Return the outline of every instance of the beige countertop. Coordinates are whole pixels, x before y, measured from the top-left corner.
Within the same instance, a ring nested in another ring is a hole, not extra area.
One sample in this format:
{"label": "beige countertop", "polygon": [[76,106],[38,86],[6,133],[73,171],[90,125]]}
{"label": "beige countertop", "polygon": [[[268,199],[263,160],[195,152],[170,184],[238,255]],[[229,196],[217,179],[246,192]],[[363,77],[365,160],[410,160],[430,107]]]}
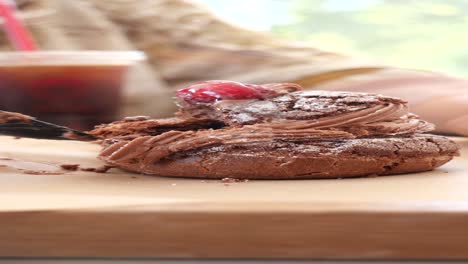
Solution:
{"label": "beige countertop", "polygon": [[[468,138],[457,138],[463,147],[462,156],[432,172],[382,177],[335,180],[257,181],[225,184],[217,180],[181,179],[139,175],[114,169],[104,174],[78,171],[54,175],[32,175],[7,167],[0,167],[0,218],[1,256],[60,257],[113,257],[212,258],[272,258],[415,259],[468,258]],[[87,143],[67,141],[51,141],[0,137],[0,157],[11,158],[28,163],[32,168],[77,163],[85,167],[100,166],[101,162],[95,159],[99,146]]]}

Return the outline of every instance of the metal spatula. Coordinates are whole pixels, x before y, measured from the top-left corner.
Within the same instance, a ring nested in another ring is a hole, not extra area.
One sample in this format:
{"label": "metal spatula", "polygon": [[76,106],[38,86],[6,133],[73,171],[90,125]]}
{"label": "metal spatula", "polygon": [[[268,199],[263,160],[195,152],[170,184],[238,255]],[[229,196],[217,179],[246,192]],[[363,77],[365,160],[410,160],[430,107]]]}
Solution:
{"label": "metal spatula", "polygon": [[0,134],[18,137],[22,137],[42,139],[70,140],[91,141],[99,139],[94,136],[85,132],[76,130],[66,127],[38,120],[32,117],[18,113],[4,111],[0,110]]}

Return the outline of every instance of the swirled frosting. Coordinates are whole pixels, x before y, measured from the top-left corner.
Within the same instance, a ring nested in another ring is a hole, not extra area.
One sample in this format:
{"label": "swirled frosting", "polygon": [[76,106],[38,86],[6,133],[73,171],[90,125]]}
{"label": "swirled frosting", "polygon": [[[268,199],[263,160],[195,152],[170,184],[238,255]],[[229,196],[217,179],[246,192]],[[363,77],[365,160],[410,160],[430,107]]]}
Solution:
{"label": "swirled frosting", "polygon": [[376,137],[387,137],[427,132],[433,129],[433,125],[419,119],[416,115],[409,113],[406,102],[401,99],[372,94],[339,92],[311,91],[298,91],[298,86],[289,84],[268,84],[277,94],[265,100],[223,100],[212,103],[195,104],[181,104],[177,117],[168,119],[132,118],[101,126],[90,132],[94,135],[113,139],[107,141],[106,147],[101,154],[105,160],[114,164],[129,164],[137,162],[144,166],[158,162],[172,155],[189,152],[198,149],[222,145],[245,145],[266,142],[292,142],[296,144],[306,144],[311,142]]}
{"label": "swirled frosting", "polygon": [[308,129],[312,128],[323,130],[341,130],[350,132],[357,136],[388,135],[416,133],[421,133],[433,130],[433,125],[420,119],[415,115],[408,112],[407,103],[401,99],[372,94],[341,92],[309,91],[296,91],[265,100],[224,100],[216,103],[182,107],[179,116],[193,116],[214,119],[234,127],[255,124],[265,128],[293,130]]}

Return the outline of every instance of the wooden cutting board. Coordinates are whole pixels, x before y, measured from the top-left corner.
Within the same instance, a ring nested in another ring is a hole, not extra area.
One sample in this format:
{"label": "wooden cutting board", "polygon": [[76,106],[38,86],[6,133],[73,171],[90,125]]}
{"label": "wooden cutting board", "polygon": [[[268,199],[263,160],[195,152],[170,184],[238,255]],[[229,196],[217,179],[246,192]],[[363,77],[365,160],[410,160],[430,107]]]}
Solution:
{"label": "wooden cutting board", "polygon": [[[227,183],[216,180],[181,179],[145,176],[113,169],[104,174],[79,171],[56,175],[32,175],[6,167],[0,167],[0,256],[78,256],[210,258],[314,258],[363,259],[453,259],[468,258],[468,138],[458,140],[463,147],[462,156],[432,172],[382,177],[333,180],[259,181]],[[0,157],[40,163],[25,163],[42,170],[41,163],[58,164],[80,163],[83,167],[95,167],[103,164],[95,159],[99,146],[87,143],[66,141],[51,141],[0,137]]]}

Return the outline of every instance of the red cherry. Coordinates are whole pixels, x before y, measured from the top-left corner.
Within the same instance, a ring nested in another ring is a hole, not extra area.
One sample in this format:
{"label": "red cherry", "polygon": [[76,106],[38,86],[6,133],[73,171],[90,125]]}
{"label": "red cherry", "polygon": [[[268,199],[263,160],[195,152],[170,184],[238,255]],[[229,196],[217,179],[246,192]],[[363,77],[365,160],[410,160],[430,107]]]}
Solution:
{"label": "red cherry", "polygon": [[275,91],[259,85],[247,84],[231,81],[208,81],[196,84],[195,84],[182,89],[178,90],[176,94],[178,98],[190,103],[211,103],[225,99],[235,100],[252,99],[264,99],[268,96],[275,93]]}

